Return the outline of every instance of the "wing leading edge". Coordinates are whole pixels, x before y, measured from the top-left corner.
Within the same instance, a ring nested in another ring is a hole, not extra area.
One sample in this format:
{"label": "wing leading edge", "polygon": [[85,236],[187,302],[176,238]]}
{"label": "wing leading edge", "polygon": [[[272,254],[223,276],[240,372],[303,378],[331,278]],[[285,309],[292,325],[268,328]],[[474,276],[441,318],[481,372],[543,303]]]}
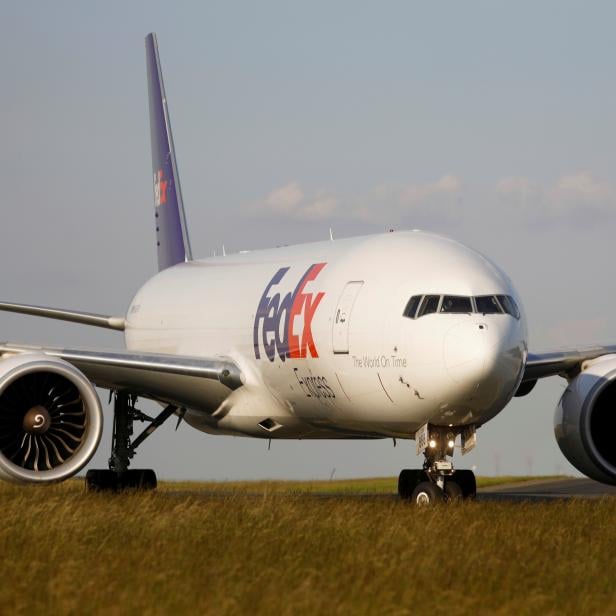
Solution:
{"label": "wing leading edge", "polygon": [[87,325],[123,331],[125,328],[125,318],[110,316],[93,313],[32,305],[0,302],[0,311],[4,311],[18,313],[67,321]]}
{"label": "wing leading edge", "polygon": [[556,375],[560,375],[569,378],[576,376],[580,372],[583,362],[595,359],[602,356],[612,354],[616,354],[616,345],[609,345],[607,346],[600,346],[578,349],[550,352],[539,354],[530,354],[529,352],[522,382],[533,381],[538,379]]}
{"label": "wing leading edge", "polygon": [[40,352],[67,361],[81,371],[96,385],[105,389],[124,390],[136,395],[179,406],[213,412],[233,391],[243,385],[243,376],[238,366],[228,358],[209,358],[126,351],[108,351],[39,347],[2,343],[0,347],[0,357],[26,353]]}

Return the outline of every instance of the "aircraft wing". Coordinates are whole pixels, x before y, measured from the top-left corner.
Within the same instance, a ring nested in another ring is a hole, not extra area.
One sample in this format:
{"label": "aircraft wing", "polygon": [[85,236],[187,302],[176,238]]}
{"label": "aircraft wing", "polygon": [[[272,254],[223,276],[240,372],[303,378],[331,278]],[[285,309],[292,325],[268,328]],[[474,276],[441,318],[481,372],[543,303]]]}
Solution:
{"label": "aircraft wing", "polygon": [[128,351],[109,351],[40,347],[0,343],[0,357],[29,353],[42,353],[65,360],[84,373],[89,380],[99,387],[116,390],[123,390],[133,394],[176,405],[213,411],[225,400],[232,391],[242,386],[242,375],[238,366],[228,358],[210,358]]}
{"label": "aircraft wing", "polygon": [[561,351],[557,351],[538,354],[533,354],[529,353],[522,382],[534,381],[538,379],[556,375],[561,375],[567,377],[574,376],[581,370],[581,364],[585,361],[591,360],[607,354],[616,354],[616,345],[608,345]]}
{"label": "aircraft wing", "polygon": [[4,302],[0,302],[0,311],[4,311],[67,321],[86,325],[113,329],[121,331],[125,329],[125,319],[121,317],[116,317],[86,312],[39,306]]}

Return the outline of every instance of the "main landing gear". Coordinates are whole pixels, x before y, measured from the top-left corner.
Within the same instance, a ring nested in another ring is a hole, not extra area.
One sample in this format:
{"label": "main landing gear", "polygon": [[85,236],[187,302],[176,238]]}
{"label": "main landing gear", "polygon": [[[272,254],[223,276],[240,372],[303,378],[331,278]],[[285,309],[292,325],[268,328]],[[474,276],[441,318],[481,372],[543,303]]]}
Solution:
{"label": "main landing gear", "polygon": [[[99,491],[108,490],[114,491],[130,489],[150,490],[156,488],[157,480],[155,472],[151,469],[129,469],[130,460],[135,454],[137,447],[172,415],[180,413],[176,406],[170,405],[163,409],[159,415],[154,418],[148,416],[135,408],[137,397],[118,390],[115,394],[111,457],[109,461],[109,469],[93,469],[88,471],[86,475],[86,485],[89,490]],[[133,433],[133,422],[137,421],[149,422],[149,426],[142,431],[132,442],[131,437]]]}
{"label": "main landing gear", "polygon": [[[418,505],[433,505],[444,502],[457,502],[467,499],[474,499],[476,495],[476,482],[474,473],[469,470],[454,470],[452,462],[447,458],[453,455],[455,438],[455,434],[451,429],[425,425],[416,435],[418,453],[423,453],[426,458],[422,469],[406,469],[401,471],[398,482],[398,492],[400,497],[405,500],[409,500]],[[463,452],[470,450],[474,445],[474,429],[465,431],[462,436],[463,442]],[[472,444],[464,444],[468,440],[472,438]]]}

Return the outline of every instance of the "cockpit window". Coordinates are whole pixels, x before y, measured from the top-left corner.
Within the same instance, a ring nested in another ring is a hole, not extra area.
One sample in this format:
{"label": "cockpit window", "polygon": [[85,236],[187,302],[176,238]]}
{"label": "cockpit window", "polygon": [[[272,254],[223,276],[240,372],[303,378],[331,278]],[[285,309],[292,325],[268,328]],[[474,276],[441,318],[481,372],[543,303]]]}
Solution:
{"label": "cockpit window", "polygon": [[483,315],[490,314],[507,314],[520,320],[520,311],[512,296],[504,295],[493,296],[487,295],[473,297],[450,295],[441,296],[437,295],[417,295],[410,298],[403,312],[404,317],[416,319],[426,315],[435,313],[464,314],[478,313]]}
{"label": "cockpit window", "polygon": [[473,311],[470,297],[456,296],[449,296],[445,295],[441,307],[440,312],[449,313],[472,313]]}
{"label": "cockpit window", "polygon": [[422,297],[421,295],[417,295],[410,298],[407,304],[403,313],[403,316],[409,318],[414,319],[420,302]]}
{"label": "cockpit window", "polygon": [[517,319],[521,318],[520,317],[520,313],[518,308],[515,302],[512,297],[503,295],[498,295],[497,298],[503,309],[506,313],[512,316]]}
{"label": "cockpit window", "polygon": [[489,314],[495,314],[503,312],[495,296],[476,296],[475,300],[477,311],[478,313]]}
{"label": "cockpit window", "polygon": [[440,296],[436,295],[425,295],[417,316],[418,317],[425,316],[425,315],[437,312],[440,299]]}

